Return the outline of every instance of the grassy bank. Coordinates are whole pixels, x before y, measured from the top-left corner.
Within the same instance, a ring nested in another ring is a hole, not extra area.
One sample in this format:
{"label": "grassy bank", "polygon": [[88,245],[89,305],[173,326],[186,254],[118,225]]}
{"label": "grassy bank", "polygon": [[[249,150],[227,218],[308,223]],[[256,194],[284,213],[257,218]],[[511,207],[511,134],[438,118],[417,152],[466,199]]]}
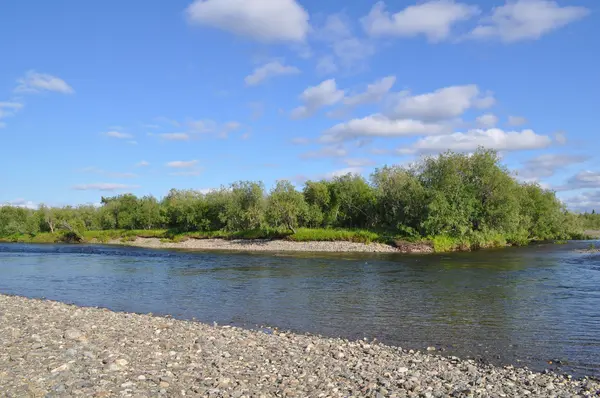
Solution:
{"label": "grassy bank", "polygon": [[[498,233],[474,234],[468,237],[458,238],[444,235],[420,238],[409,238],[388,233],[356,229],[319,229],[299,228],[295,232],[281,229],[258,229],[235,232],[221,231],[193,232],[182,232],[174,230],[159,229],[153,230],[116,230],[86,231],[80,234],[69,232],[64,232],[29,234],[21,234],[0,238],[0,242],[31,243],[107,243],[117,241],[124,243],[134,241],[138,238],[156,238],[166,243],[177,243],[192,239],[216,239],[233,240],[237,239],[258,240],[283,240],[295,242],[348,242],[369,244],[374,243],[386,244],[400,248],[409,245],[428,245],[437,253],[457,251],[469,251],[490,248],[496,248],[525,245],[538,240],[515,237],[506,237]],[[572,236],[573,239],[589,239],[589,235]]]}

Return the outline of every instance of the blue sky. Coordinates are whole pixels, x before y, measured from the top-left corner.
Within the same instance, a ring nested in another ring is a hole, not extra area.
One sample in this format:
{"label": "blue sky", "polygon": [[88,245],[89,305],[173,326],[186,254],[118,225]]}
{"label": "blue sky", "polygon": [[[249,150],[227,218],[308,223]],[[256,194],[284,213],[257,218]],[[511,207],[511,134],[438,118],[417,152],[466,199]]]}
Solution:
{"label": "blue sky", "polygon": [[0,65],[0,202],[26,206],[98,203],[100,197],[127,192],[163,196],[171,188],[208,189],[239,180],[263,180],[268,188],[279,178],[298,182],[352,172],[368,176],[376,166],[408,163],[422,156],[450,149],[469,152],[482,145],[500,150],[505,163],[523,179],[554,188],[572,209],[600,208],[600,171],[597,114],[600,109],[600,47],[600,4],[595,0],[484,0],[376,1],[256,0],[147,0],[84,2],[74,0],[36,1],[0,2],[0,46],[3,56]]}

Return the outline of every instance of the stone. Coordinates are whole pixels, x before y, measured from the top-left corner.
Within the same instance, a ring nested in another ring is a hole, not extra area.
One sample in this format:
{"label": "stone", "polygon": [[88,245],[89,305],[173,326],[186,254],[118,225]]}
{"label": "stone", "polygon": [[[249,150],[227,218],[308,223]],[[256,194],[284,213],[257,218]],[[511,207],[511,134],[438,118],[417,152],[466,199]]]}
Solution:
{"label": "stone", "polygon": [[83,333],[80,331],[76,329],[67,329],[64,334],[64,338],[68,340],[79,340],[83,338]]}

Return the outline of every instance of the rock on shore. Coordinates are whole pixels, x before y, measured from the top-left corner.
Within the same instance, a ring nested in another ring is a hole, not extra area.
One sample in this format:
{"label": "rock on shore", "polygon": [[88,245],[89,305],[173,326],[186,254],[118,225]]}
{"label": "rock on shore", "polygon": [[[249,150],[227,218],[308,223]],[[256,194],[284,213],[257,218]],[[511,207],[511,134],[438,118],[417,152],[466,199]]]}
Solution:
{"label": "rock on shore", "polygon": [[525,369],[503,368],[480,365],[474,362],[409,351],[365,341],[353,341],[275,332],[271,334],[230,327],[211,326],[199,323],[152,316],[113,312],[94,308],[82,308],[55,302],[0,295],[0,395],[11,397],[96,397],[199,396],[222,397],[469,397],[586,397],[600,395],[600,382],[588,379],[576,380],[552,374],[533,373]]}

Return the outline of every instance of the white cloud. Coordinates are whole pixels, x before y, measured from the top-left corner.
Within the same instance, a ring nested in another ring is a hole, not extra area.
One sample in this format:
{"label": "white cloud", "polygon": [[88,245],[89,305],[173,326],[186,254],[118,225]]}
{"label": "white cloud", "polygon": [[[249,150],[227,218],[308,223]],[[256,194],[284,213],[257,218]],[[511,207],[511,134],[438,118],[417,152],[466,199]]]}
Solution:
{"label": "white cloud", "polygon": [[151,164],[147,161],[143,160],[139,162],[134,166],[139,167],[147,167]]}
{"label": "white cloud", "polygon": [[17,80],[18,85],[15,89],[15,92],[22,93],[34,93],[46,91],[56,92],[66,94],[70,94],[74,93],[73,88],[60,78],[48,74],[38,73],[34,71],[28,71],[25,76]]}
{"label": "white cloud", "polygon": [[457,23],[468,20],[479,14],[479,7],[457,2],[453,0],[432,0],[411,6],[391,15],[385,8],[385,4],[381,1],[375,4],[368,15],[361,19],[365,31],[372,36],[391,36],[410,37],[424,34],[430,42],[439,42],[451,37],[452,29]]}
{"label": "white cloud", "polygon": [[321,142],[337,142],[355,139],[361,137],[396,137],[420,135],[442,134],[449,131],[449,127],[442,124],[428,123],[412,119],[400,119],[398,120],[390,119],[382,115],[376,114],[359,119],[355,119],[342,123],[336,125],[324,132],[320,139]]}
{"label": "white cloud", "polygon": [[0,102],[0,110],[5,109],[9,109],[13,111],[17,111],[23,108],[24,105],[22,103],[16,102]]}
{"label": "white cloud", "polygon": [[196,0],[186,9],[187,17],[191,23],[213,27],[228,31],[240,36],[250,38],[264,42],[284,41],[293,42],[300,42],[304,40],[310,28],[308,12],[294,0]]}
{"label": "white cloud", "polygon": [[490,38],[497,38],[505,43],[509,43],[524,40],[533,40],[538,39],[542,36],[587,16],[591,12],[586,7],[568,6],[561,7],[556,1],[544,0],[517,0],[515,1],[507,1],[505,5],[494,8],[490,16],[483,19],[482,24],[476,27],[471,33],[472,37],[481,39]]}
{"label": "white cloud", "polygon": [[585,192],[577,196],[568,198],[563,201],[567,204],[569,209],[576,211],[583,212],[590,212],[594,210],[597,212],[600,212],[600,190],[594,190]]}
{"label": "white cloud", "polygon": [[160,138],[170,141],[188,141],[190,138],[189,134],[185,133],[162,133],[164,134],[159,134]]}
{"label": "white cloud", "polygon": [[327,146],[319,149],[320,150],[306,152],[301,155],[301,158],[306,159],[322,158],[337,157],[343,157],[348,155],[347,150],[342,147],[335,147]]}
{"label": "white cloud", "polygon": [[343,99],[345,94],[343,90],[337,89],[335,79],[328,79],[319,84],[319,85],[307,88],[300,96],[300,100],[305,104],[296,108],[292,111],[291,115],[293,119],[303,118],[311,116],[322,107],[334,105]]}
{"label": "white cloud", "polygon": [[130,185],[114,183],[93,183],[91,184],[82,184],[73,186],[73,189],[78,190],[88,190],[109,191],[116,191],[133,189],[140,188],[136,185]]}
{"label": "white cloud", "polygon": [[478,85],[470,84],[472,85],[454,86],[442,88],[429,93],[411,96],[409,92],[402,92],[397,97],[391,113],[394,117],[409,118],[427,121],[436,121],[454,118],[458,117],[468,110],[474,107],[483,108],[493,105],[494,99],[489,94],[482,98]]}
{"label": "white cloud", "polygon": [[480,116],[476,118],[477,125],[481,127],[488,128],[495,127],[497,124],[499,120],[497,116],[493,114],[489,113]]}
{"label": "white cloud", "polygon": [[[21,103],[17,102],[0,102],[0,119],[1,119],[13,116],[20,110],[25,106]],[[5,123],[0,121],[0,128],[3,128],[7,125]]]}
{"label": "white cloud", "polygon": [[17,207],[31,209],[37,209],[39,205],[33,202],[20,198],[4,203],[5,204],[0,203],[0,207],[5,206]]}
{"label": "white cloud", "polygon": [[241,135],[240,138],[240,139],[245,140],[249,139],[251,136],[251,134],[249,133],[245,133]]}
{"label": "white cloud", "polygon": [[519,177],[530,180],[536,180],[540,178],[552,177],[559,169],[575,164],[587,161],[590,157],[581,155],[555,154],[544,154],[525,161],[523,167],[518,172]]}
{"label": "white cloud", "polygon": [[324,177],[326,179],[332,179],[338,177],[344,176],[348,174],[359,174],[363,171],[361,167],[346,167],[348,168],[344,168],[332,171],[325,174]]}
{"label": "white cloud", "polygon": [[486,130],[478,129],[471,130],[465,133],[459,132],[447,135],[425,137],[417,142],[409,148],[399,150],[400,153],[432,153],[450,150],[461,152],[475,151],[480,146],[487,148],[505,151],[526,150],[541,149],[549,146],[552,142],[551,137],[536,134],[533,130],[524,130],[520,132],[514,131],[506,132],[500,129],[495,128]]}
{"label": "white cloud", "polygon": [[354,35],[351,28],[351,21],[342,13],[336,13],[328,16],[323,27],[317,29],[315,36],[316,38],[326,42],[333,54],[322,57],[317,64],[317,71],[322,74],[334,73],[338,68],[338,64],[347,69],[355,70],[361,67],[363,62],[369,57],[375,53],[375,47],[371,41],[359,38]]}
{"label": "white cloud", "polygon": [[588,171],[583,171],[575,175],[568,179],[566,184],[557,188],[557,190],[565,191],[570,190],[596,188],[600,188],[600,172]]}
{"label": "white cloud", "polygon": [[272,61],[254,69],[253,73],[247,76],[245,80],[246,85],[251,86],[257,85],[266,80],[272,77],[279,76],[298,74],[301,72],[297,67],[285,65],[278,61]]}
{"label": "white cloud", "polygon": [[365,158],[345,158],[347,159],[343,159],[343,161],[347,166],[352,167],[362,167],[371,166],[375,164],[375,163],[376,162],[371,159]]}
{"label": "white cloud", "polygon": [[334,57],[330,55],[320,57],[317,63],[316,68],[317,73],[321,75],[327,75],[332,74],[338,71],[338,68],[335,61]]}
{"label": "white cloud", "polygon": [[120,139],[130,139],[134,137],[131,134],[119,132],[120,131],[109,131],[103,134],[107,136],[108,137]]}
{"label": "white cloud", "polygon": [[525,124],[528,122],[526,118],[525,117],[517,116],[509,116],[508,119],[508,124],[511,126],[520,126]]}
{"label": "white cloud", "polygon": [[205,120],[195,120],[188,122],[188,127],[195,132],[202,133],[206,133],[215,131],[217,128],[217,123],[213,121],[208,119],[203,119]]}
{"label": "white cloud", "polygon": [[556,142],[561,145],[565,145],[567,142],[567,137],[566,132],[562,131],[559,131],[554,134]]}
{"label": "white cloud", "polygon": [[166,163],[166,166],[172,168],[189,168],[197,166],[198,160],[192,160],[190,161],[173,161]]}
{"label": "white cloud", "polygon": [[364,104],[380,102],[388,92],[389,92],[396,81],[396,76],[387,76],[373,83],[369,84],[364,92],[344,98],[344,104],[350,106],[356,106]]}

